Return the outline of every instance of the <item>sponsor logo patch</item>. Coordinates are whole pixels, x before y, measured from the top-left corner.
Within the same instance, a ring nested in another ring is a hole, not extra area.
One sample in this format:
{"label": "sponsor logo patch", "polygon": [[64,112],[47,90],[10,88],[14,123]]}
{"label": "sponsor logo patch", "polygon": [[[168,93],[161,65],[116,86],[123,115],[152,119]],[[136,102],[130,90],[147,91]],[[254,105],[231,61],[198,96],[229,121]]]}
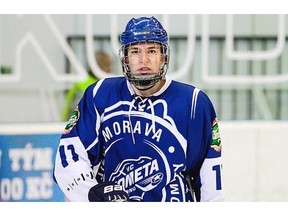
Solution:
{"label": "sponsor logo patch", "polygon": [[70,117],[68,122],[64,129],[63,134],[69,134],[70,132],[77,123],[78,119],[79,121],[80,113],[78,107],[76,107],[76,108],[72,113],[71,117]]}
{"label": "sponsor logo patch", "polygon": [[213,122],[212,127],[212,142],[211,149],[212,147],[215,151],[220,152],[221,150],[221,140],[219,130],[217,119],[216,118]]}

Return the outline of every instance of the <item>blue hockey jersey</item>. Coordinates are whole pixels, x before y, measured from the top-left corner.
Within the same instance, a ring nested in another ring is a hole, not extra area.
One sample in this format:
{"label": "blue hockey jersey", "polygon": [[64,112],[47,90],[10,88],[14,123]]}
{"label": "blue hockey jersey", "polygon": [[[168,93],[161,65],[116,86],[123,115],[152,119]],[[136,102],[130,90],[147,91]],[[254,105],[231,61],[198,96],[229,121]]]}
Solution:
{"label": "blue hockey jersey", "polygon": [[90,188],[99,182],[108,181],[113,181],[123,186],[128,194],[131,201],[194,201],[223,201],[221,148],[221,144],[215,110],[210,100],[204,92],[190,85],[167,79],[165,85],[156,93],[148,97],[142,97],[135,95],[131,85],[124,77],[105,78],[88,87],[68,123],[61,138],[55,161],[54,177],[59,186],[68,198],[73,201],[88,201],[88,193]]}

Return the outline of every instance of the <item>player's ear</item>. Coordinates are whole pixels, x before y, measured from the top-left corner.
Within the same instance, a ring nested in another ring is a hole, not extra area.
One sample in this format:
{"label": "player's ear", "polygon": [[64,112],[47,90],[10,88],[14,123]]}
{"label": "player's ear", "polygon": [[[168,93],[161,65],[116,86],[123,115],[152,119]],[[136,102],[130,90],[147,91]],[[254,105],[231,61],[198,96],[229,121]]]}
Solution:
{"label": "player's ear", "polygon": [[162,54],[161,55],[161,63],[163,63],[167,62],[168,57],[166,55]]}
{"label": "player's ear", "polygon": [[129,60],[128,57],[125,57],[125,64],[129,64]]}

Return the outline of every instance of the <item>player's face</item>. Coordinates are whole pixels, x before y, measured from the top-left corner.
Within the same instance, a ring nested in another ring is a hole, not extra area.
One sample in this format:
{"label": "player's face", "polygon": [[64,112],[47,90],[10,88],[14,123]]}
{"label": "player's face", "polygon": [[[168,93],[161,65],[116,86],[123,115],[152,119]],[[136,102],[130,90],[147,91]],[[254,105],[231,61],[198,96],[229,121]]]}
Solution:
{"label": "player's face", "polygon": [[149,43],[144,43],[134,44],[128,47],[126,60],[132,74],[139,74],[139,73],[143,75],[153,73],[159,73],[163,63],[163,56],[161,52],[161,45],[157,43],[151,42],[147,42]]}

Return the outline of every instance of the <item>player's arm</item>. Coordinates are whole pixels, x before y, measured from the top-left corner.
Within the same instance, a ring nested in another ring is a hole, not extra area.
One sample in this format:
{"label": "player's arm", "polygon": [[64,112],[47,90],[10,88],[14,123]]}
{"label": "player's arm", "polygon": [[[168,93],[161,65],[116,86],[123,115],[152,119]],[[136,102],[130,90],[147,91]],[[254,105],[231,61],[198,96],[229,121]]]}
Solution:
{"label": "player's arm", "polygon": [[205,138],[206,144],[202,144],[207,148],[205,158],[202,165],[200,169],[200,173],[201,187],[200,192],[201,196],[200,201],[225,201],[224,195],[223,184],[222,177],[223,179],[222,170],[222,146],[220,134],[215,110],[211,101],[207,95],[203,94],[205,100],[203,100],[204,124],[204,131],[203,135]]}
{"label": "player's arm", "polygon": [[189,141],[189,146],[187,154],[187,167],[190,168],[190,176],[192,179],[192,186],[194,190],[197,201],[224,201],[224,196],[222,178],[222,163],[221,142],[218,125],[214,108],[208,96],[203,92],[199,91],[197,97],[197,101],[193,103],[192,110],[196,111],[191,115],[191,121],[189,127],[190,134]]}
{"label": "player's arm", "polygon": [[219,134],[218,124],[216,119],[214,119],[211,124],[212,132],[212,138],[209,142],[208,148],[208,152],[201,167],[200,172],[201,187],[200,190],[201,197],[200,201],[225,201],[224,195],[223,184],[222,178],[223,180],[222,167],[222,151],[220,133]]}
{"label": "player's arm", "polygon": [[70,138],[65,138],[60,141],[58,150],[56,154],[54,170],[54,177],[57,183],[67,198],[71,201],[88,201],[88,193],[91,187],[92,187],[97,183],[95,179],[95,174],[90,165],[90,163],[87,157],[87,153],[78,137],[74,137]]}
{"label": "player's arm", "polygon": [[[93,98],[93,88],[96,86],[90,86],[85,92],[78,105],[72,114],[63,132],[56,155],[54,170],[54,177],[57,183],[69,200],[74,201],[88,201],[88,192],[97,182],[95,178],[95,170],[92,169],[100,162],[101,147],[97,140],[97,129],[96,125],[100,118],[98,112],[94,109]],[[93,160],[91,156],[91,155],[93,155]]]}
{"label": "player's arm", "polygon": [[122,187],[112,182],[104,182],[100,179],[96,180],[96,174],[98,173],[103,149],[101,145],[98,141],[98,137],[100,124],[100,115],[93,101],[94,99],[94,90],[99,88],[101,81],[95,85],[90,86],[85,92],[74,112],[73,112],[61,138],[56,156],[54,170],[54,176],[55,180],[67,198],[71,201],[123,201],[128,200],[128,196]]}

